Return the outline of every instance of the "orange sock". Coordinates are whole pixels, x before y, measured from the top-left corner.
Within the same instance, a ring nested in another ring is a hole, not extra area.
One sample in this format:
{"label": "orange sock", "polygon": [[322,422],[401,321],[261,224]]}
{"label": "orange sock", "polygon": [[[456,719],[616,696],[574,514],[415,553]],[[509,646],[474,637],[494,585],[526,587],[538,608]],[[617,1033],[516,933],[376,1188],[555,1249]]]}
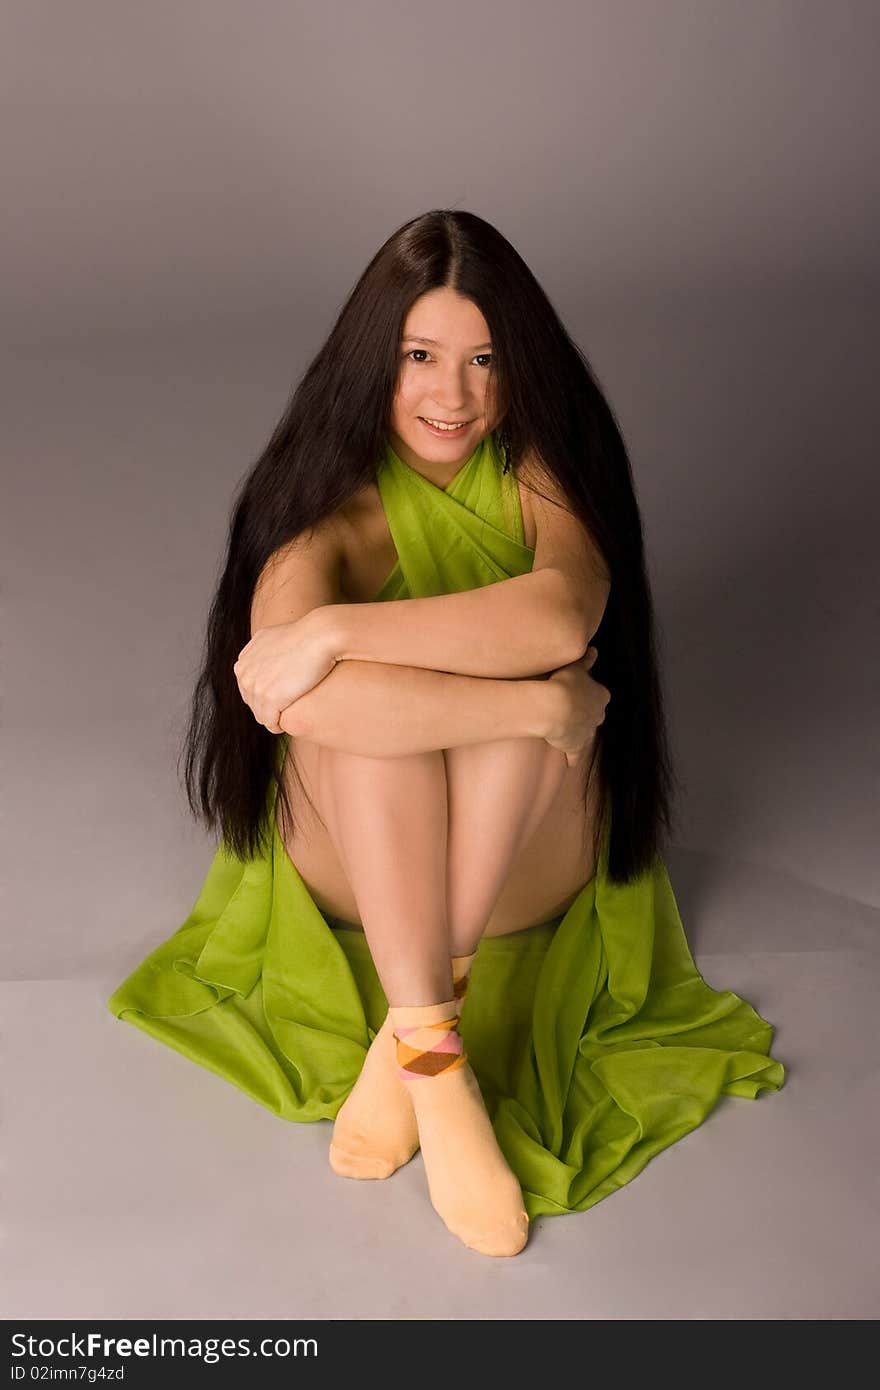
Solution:
{"label": "orange sock", "polygon": [[[330,1165],[339,1176],[357,1179],[385,1179],[410,1160],[419,1148],[418,1130],[411,1098],[399,1075],[392,1019],[389,1013],[367,1052],[358,1080],[336,1116],[328,1155]],[[459,1012],[467,991],[474,954],[452,958],[454,990]]]}
{"label": "orange sock", "polygon": [[458,999],[434,1005],[390,1008],[401,1076],[412,1100],[432,1204],[446,1225],[468,1247],[492,1256],[515,1256],[527,1242],[528,1224],[519,1183],[503,1157],[458,1031]]}
{"label": "orange sock", "polygon": [[463,1006],[469,983],[471,965],[476,957],[476,952],[468,955],[451,957],[451,961],[453,977],[453,992],[459,1006],[459,1015]]}
{"label": "orange sock", "polygon": [[336,1116],[329,1151],[329,1164],[338,1175],[358,1179],[385,1179],[413,1157],[419,1146],[417,1125],[409,1094],[397,1075],[396,1044],[390,1012],[368,1050],[358,1079]]}

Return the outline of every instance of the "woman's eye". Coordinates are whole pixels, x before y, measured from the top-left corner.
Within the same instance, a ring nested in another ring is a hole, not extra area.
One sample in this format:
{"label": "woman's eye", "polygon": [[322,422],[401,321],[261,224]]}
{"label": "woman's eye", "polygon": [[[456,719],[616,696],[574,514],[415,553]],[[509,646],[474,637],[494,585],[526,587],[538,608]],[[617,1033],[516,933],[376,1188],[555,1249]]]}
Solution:
{"label": "woman's eye", "polygon": [[[413,354],[417,353],[421,353],[424,357],[428,357],[427,350],[423,349],[414,349],[405,354],[405,358],[413,358]],[[479,361],[482,359],[487,359],[487,362],[491,361],[492,353],[485,353],[483,354],[478,354],[474,360]],[[422,359],[416,359],[420,364]]]}

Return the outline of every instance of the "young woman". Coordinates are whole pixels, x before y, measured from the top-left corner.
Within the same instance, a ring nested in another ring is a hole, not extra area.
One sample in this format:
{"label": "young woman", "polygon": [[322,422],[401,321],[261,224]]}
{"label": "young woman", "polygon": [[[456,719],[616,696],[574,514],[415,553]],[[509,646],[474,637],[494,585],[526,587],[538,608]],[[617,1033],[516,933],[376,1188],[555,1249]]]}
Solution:
{"label": "young woman", "polygon": [[709,988],[692,962],[661,856],[661,833],[670,829],[672,778],[640,521],[625,444],[595,377],[521,257],[497,230],[472,213],[435,210],[406,223],[382,246],[361,277],[236,500],[225,567],[213,604],[186,748],[189,803],[222,840],[188,920],[115,990],[109,1008],[232,1081],[287,1119],[334,1118],[329,1162],[345,1178],[386,1178],[421,1148],[431,1203],[448,1228],[471,1249],[512,1256],[526,1244],[530,1216],[585,1209],[636,1175],[652,1155],[701,1123],[723,1092],[751,1096],[781,1086],[785,1072],[768,1054],[773,1029],[741,998]]}

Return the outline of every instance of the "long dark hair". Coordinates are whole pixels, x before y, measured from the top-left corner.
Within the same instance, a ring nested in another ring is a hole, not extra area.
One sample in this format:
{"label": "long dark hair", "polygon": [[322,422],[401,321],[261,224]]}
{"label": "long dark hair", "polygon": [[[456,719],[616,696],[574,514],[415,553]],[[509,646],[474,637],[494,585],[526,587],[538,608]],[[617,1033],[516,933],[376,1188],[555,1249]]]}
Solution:
{"label": "long dark hair", "polygon": [[510,467],[531,455],[558,484],[604,556],[611,579],[609,602],[594,641],[600,653],[590,673],[612,693],[583,784],[586,799],[592,775],[599,776],[601,810],[593,848],[608,831],[608,877],[620,885],[652,867],[662,829],[670,830],[673,779],[658,665],[658,642],[630,462],[619,427],[582,350],[570,338],[542,288],[516,250],[489,222],[464,210],[432,210],[405,223],[380,247],[349,295],[327,340],[305,371],[267,445],[237,490],[231,518],[224,569],[210,607],[202,667],[195,689],[184,747],[187,798],[194,815],[220,834],[226,851],[246,860],[265,852],[271,834],[270,809],[273,783],[287,826],[294,822],[277,755],[279,738],[257,722],[239,694],[232,666],[250,638],[250,610],[256,582],[273,552],[344,504],[375,477],[397,384],[402,330],[410,306],[426,292],[446,286],[477,304],[487,322],[494,350],[490,373]]}

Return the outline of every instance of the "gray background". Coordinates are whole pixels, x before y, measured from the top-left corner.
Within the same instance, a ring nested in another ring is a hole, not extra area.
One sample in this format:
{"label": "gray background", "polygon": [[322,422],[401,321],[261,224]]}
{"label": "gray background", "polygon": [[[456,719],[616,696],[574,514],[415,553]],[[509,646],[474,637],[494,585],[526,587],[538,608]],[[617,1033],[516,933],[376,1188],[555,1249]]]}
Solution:
{"label": "gray background", "polygon": [[[692,0],[405,5],[401,3],[9,2],[1,13],[3,219],[0,269],[6,470],[4,520],[5,991],[10,1002],[9,1155],[24,1194],[11,1223],[23,1271],[9,1305],[21,1316],[423,1316],[409,1278],[426,1262],[449,1273],[439,1316],[871,1316],[864,1111],[878,1072],[862,1033],[874,1000],[878,906],[877,242],[877,4]],[[467,208],[495,223],[524,256],[592,363],[621,423],[631,454],[650,562],[676,765],[685,788],[669,868],[695,958],[712,985],[739,991],[779,1028],[774,1052],[790,1069],[785,1090],[751,1104],[724,1099],[707,1123],[592,1213],[546,1222],[516,1261],[486,1262],[459,1249],[427,1207],[418,1160],[389,1184],[345,1184],[324,1170],[329,1124],[285,1126],[222,1082],[102,1013],[109,990],[190,911],[214,847],[188,816],[174,771],[235,486],[262,449],[291,389],[371,255],[402,220],[436,206]],[[398,1221],[397,1286],[361,1276]],[[665,1222],[683,1245],[673,1280]],[[135,1270],[123,1257],[142,1237],[153,1232]],[[729,1203],[732,1153],[743,1204]],[[849,1206],[820,1213],[829,1187]],[[237,1245],[226,1268],[210,1242]],[[242,1195],[229,1230],[229,1186]]]}

